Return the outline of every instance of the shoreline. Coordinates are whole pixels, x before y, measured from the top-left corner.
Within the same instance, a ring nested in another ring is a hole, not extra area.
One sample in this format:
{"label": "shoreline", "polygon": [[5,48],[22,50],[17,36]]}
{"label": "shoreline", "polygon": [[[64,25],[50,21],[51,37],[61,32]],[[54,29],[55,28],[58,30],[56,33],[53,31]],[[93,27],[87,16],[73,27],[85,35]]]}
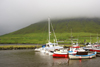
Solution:
{"label": "shoreline", "polygon": [[5,45],[7,44],[3,45],[0,44],[0,50],[11,50],[24,49],[35,49],[36,47],[40,47],[42,45],[19,45],[15,44],[17,45],[11,44],[7,45],[9,44]]}
{"label": "shoreline", "polygon": [[[12,50],[25,49],[33,49],[42,47],[43,44],[35,45],[37,44],[0,44],[0,50]],[[64,45],[66,44],[61,44],[59,45],[65,47],[63,48],[67,48],[73,45],[70,44],[66,45],[68,44]],[[78,46],[84,47],[86,45],[80,45]]]}

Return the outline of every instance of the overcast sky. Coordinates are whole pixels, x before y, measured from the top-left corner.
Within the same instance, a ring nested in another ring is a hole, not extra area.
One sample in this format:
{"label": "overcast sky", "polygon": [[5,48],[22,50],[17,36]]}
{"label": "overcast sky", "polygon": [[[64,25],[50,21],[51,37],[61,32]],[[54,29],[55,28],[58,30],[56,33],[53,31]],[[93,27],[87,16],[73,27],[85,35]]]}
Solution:
{"label": "overcast sky", "polygon": [[0,35],[1,35],[12,32],[27,26],[29,25],[37,22],[48,18],[49,16],[52,20],[52,18],[61,18],[66,17],[64,18],[83,17],[100,17],[100,0],[0,0]]}

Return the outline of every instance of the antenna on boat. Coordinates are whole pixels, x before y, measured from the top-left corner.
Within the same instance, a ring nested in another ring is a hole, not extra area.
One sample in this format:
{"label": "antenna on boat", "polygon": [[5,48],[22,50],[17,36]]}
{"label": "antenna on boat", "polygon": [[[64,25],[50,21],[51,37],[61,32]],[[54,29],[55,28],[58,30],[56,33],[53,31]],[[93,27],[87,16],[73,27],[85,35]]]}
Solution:
{"label": "antenna on boat", "polygon": [[73,38],[72,33],[72,28],[71,31],[71,42],[73,46],[73,41],[72,36]]}
{"label": "antenna on boat", "polygon": [[90,46],[91,44],[91,33],[90,35]]}
{"label": "antenna on boat", "polygon": [[49,44],[50,42],[50,18],[48,18],[48,28],[49,40]]}
{"label": "antenna on boat", "polygon": [[79,38],[79,34],[77,37],[77,40],[76,45],[78,45]]}
{"label": "antenna on boat", "polygon": [[97,45],[98,43],[98,32],[97,34]]}

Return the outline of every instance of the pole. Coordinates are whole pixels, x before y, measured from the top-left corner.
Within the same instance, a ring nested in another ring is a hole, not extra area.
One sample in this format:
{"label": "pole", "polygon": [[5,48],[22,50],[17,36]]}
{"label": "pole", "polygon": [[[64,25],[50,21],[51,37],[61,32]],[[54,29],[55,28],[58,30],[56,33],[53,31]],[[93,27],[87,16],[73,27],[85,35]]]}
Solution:
{"label": "pole", "polygon": [[48,28],[49,40],[49,44],[50,42],[50,18],[48,18]]}

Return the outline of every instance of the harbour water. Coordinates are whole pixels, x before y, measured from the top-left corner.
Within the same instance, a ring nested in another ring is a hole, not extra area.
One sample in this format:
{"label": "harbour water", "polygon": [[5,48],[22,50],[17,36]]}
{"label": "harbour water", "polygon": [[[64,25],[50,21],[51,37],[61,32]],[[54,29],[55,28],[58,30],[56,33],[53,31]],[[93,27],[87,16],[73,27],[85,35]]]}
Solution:
{"label": "harbour water", "polygon": [[34,49],[26,49],[22,50],[0,50],[0,67],[99,67],[100,65],[100,57],[98,57],[91,59],[76,60],[70,60],[67,58],[53,58],[53,57],[39,52],[35,52]]}

